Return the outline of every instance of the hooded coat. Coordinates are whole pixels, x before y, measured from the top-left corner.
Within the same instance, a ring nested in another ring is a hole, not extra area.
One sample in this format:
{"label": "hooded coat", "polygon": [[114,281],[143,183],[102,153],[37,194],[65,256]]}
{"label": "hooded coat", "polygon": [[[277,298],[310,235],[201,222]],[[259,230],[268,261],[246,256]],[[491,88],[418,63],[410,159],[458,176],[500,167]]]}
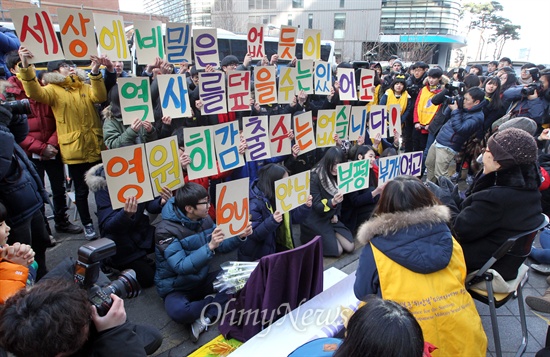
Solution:
{"label": "hooded coat", "polygon": [[102,111],[104,121],[103,126],[103,133],[105,144],[108,149],[113,149],[153,141],[157,139],[157,131],[154,126],[151,132],[147,132],[145,128],[141,127],[138,132],[135,132],[130,125],[124,125],[122,117],[118,117],[113,114],[112,107],[112,103]]}
{"label": "hooded coat", "polygon": [[88,74],[92,84],[86,84],[86,75],[84,71],[80,70],[68,76],[64,76],[56,72],[46,73],[43,78],[47,85],[43,87],[37,81],[34,66],[26,68],[20,68],[19,73],[23,86],[28,97],[45,104],[49,105],[52,109],[56,120],[58,140],[63,162],[69,164],[93,163],[101,160],[100,152],[104,148],[103,137],[100,118],[94,105],[104,102],[107,98],[106,90],[101,73],[96,75]]}

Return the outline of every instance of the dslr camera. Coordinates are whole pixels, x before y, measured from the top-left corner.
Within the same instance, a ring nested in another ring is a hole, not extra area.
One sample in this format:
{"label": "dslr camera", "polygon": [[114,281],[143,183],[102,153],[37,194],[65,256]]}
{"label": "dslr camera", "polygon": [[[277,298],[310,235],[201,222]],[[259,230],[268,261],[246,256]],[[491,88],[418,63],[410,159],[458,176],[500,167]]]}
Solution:
{"label": "dslr camera", "polygon": [[450,93],[450,95],[447,95],[446,98],[449,99],[449,104],[453,104],[458,101],[460,104],[462,98],[466,91],[466,88],[464,83],[463,82],[455,81],[451,81],[445,85],[445,87]]}
{"label": "dslr camera", "polygon": [[20,100],[11,100],[3,102],[0,105],[5,108],[9,110],[12,114],[17,115],[27,115],[32,113],[29,101],[28,99],[24,99]]}
{"label": "dslr camera", "polygon": [[543,89],[541,82],[537,81],[538,82],[534,82],[525,87],[521,89],[521,94],[524,96],[534,95],[535,91],[539,92],[540,91]]}
{"label": "dslr camera", "polygon": [[81,287],[87,290],[89,300],[97,309],[99,315],[104,316],[109,310],[113,302],[110,296],[112,293],[122,298],[132,298],[139,295],[141,288],[136,278],[136,274],[134,270],[130,269],[123,271],[120,276],[107,285],[102,286],[96,285],[101,269],[101,261],[116,254],[116,244],[111,240],[106,238],[102,238],[82,245],[78,250],[78,259],[75,264],[75,268],[74,281]]}

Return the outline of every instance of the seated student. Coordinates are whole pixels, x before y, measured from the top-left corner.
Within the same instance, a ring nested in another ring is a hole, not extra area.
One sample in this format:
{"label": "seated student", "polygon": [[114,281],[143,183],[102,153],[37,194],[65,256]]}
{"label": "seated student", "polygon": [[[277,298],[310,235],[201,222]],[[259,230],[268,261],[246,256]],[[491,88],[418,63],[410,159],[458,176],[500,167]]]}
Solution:
{"label": "seated student", "polygon": [[291,227],[293,223],[298,224],[304,220],[311,211],[312,199],[311,194],[308,198],[306,204],[286,213],[282,213],[278,210],[274,210],[276,206],[275,199],[275,189],[274,185],[277,180],[288,177],[288,170],[283,166],[276,164],[267,164],[258,171],[258,178],[252,184],[250,190],[250,219],[252,223],[253,231],[244,244],[239,247],[238,256],[238,260],[243,261],[254,261],[259,259],[264,256],[286,250],[293,249],[294,246]]}
{"label": "seated student", "polygon": [[384,299],[392,300],[408,308],[417,319],[423,330],[424,339],[437,347],[441,356],[486,356],[487,339],[483,327],[472,298],[464,288],[466,273],[466,268],[461,247],[454,239],[447,224],[450,219],[450,212],[419,179],[411,176],[399,176],[386,184],[372,218],[360,227],[357,236],[359,241],[366,244],[360,256],[354,287],[356,297],[362,300],[371,294],[376,294]]}
{"label": "seated student", "polygon": [[162,210],[162,220],[157,226],[155,235],[157,268],[155,276],[155,282],[158,294],[163,298],[167,314],[175,321],[179,323],[191,324],[192,340],[196,343],[200,335],[221,311],[217,311],[216,306],[222,306],[228,301],[229,296],[223,292],[217,294],[213,297],[208,295],[214,293],[213,283],[219,271],[209,271],[209,263],[217,253],[226,253],[238,248],[252,232],[252,226],[250,222],[245,232],[240,235],[226,239],[221,229],[217,228],[208,214],[208,209],[210,202],[206,189],[198,184],[190,182],[177,190],[176,195],[169,200]]}
{"label": "seated student", "polygon": [[393,301],[373,297],[368,299],[366,304],[360,308],[353,314],[348,322],[346,336],[343,342],[333,356],[338,357],[422,357],[424,349],[424,339],[421,327],[411,313],[399,304]]}

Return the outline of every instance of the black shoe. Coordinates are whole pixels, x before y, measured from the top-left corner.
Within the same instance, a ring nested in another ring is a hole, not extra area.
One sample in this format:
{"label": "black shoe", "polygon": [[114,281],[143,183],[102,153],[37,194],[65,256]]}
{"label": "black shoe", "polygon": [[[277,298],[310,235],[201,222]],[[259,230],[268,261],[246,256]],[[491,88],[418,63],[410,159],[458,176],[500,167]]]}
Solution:
{"label": "black shoe", "polygon": [[56,222],[55,227],[56,232],[60,233],[79,234],[83,232],[83,228],[73,224],[67,220],[58,224]]}

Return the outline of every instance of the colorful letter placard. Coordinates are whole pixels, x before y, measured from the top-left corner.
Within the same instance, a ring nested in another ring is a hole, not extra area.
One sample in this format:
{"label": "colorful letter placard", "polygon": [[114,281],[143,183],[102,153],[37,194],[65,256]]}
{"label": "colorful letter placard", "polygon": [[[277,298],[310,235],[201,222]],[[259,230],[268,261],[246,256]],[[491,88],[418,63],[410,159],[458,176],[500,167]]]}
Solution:
{"label": "colorful letter placard", "polygon": [[366,69],[361,69],[360,79],[360,83],[358,84],[359,90],[359,101],[366,101],[371,102],[374,98],[374,88],[375,90],[374,81],[374,70]]}
{"label": "colorful letter placard", "polygon": [[296,79],[295,83],[296,87],[296,93],[300,93],[302,90],[307,94],[314,94],[313,71],[313,60],[297,60],[296,71]]}
{"label": "colorful letter placard", "polygon": [[89,60],[90,56],[98,54],[96,45],[93,18],[93,13],[89,10],[82,10],[62,8],[60,7],[57,12],[61,37],[63,44],[66,59],[71,60]]}
{"label": "colorful letter placard", "polygon": [[357,99],[357,94],[355,82],[355,73],[353,68],[338,68],[337,73],[338,81],[340,86],[339,90],[339,94],[340,100],[352,100],[352,101]]}
{"label": "colorful letter placard", "polygon": [[46,10],[34,8],[26,8],[24,9],[11,9],[10,13],[13,23],[22,45],[28,49],[34,56],[29,59],[29,63],[33,63],[46,62],[65,58],[50,17]]}
{"label": "colorful letter placard", "polygon": [[225,123],[214,126],[216,153],[220,172],[224,172],[230,170],[243,166],[245,162],[243,155],[239,154],[240,136],[238,122],[234,121],[233,122]]}
{"label": "colorful letter placard", "polygon": [[387,131],[386,127],[388,119],[388,112],[386,106],[382,105],[374,105],[370,107],[369,129],[369,133],[371,138],[375,138],[379,132],[382,138],[387,138]]}
{"label": "colorful letter placard", "polygon": [[310,193],[310,171],[307,171],[275,181],[276,210],[285,213],[306,203]]}
{"label": "colorful letter placard", "polygon": [[394,156],[379,159],[379,175],[378,184],[380,185],[400,175],[406,175],[419,176],[421,175],[422,157],[423,154],[420,150],[419,152],[412,152]]}
{"label": "colorful letter placard", "polygon": [[312,116],[311,110],[305,113],[293,116],[294,124],[295,138],[296,142],[299,146],[301,155],[315,149],[316,148],[315,139],[315,135],[313,131]]}
{"label": "colorful letter placard", "polygon": [[336,126],[335,131],[338,135],[340,139],[345,139],[347,138],[351,107],[350,105],[340,105],[336,107]]}
{"label": "colorful letter placard", "polygon": [[277,103],[276,73],[276,68],[272,66],[257,66],[254,71],[255,83],[255,99],[260,105]]}
{"label": "colorful letter placard", "polygon": [[358,140],[359,136],[365,137],[365,131],[367,120],[367,110],[365,106],[352,106],[351,111],[349,130],[349,140],[354,141]]}
{"label": "colorful letter placard", "polygon": [[151,142],[145,144],[152,187],[155,196],[159,196],[163,187],[167,187],[172,191],[184,185],[184,178],[179,159],[177,136],[172,136]]}
{"label": "colorful letter placard", "polygon": [[401,113],[401,106],[398,104],[394,104],[389,106],[389,136],[392,137],[394,136],[394,128],[398,133],[400,135],[402,134]]}
{"label": "colorful letter placard", "polygon": [[120,99],[121,110],[124,124],[128,125],[132,124],[135,119],[139,118],[144,121],[154,122],[154,118],[151,100],[149,84],[149,77],[127,77],[125,78],[118,78],[118,88]]}
{"label": "colorful letter placard", "polygon": [[292,130],[291,125],[291,114],[284,114],[280,115],[271,115],[269,118],[269,126],[270,148],[271,153],[272,157],[275,157],[285,155],[290,155],[292,152],[292,144],[291,140],[288,136],[288,133]]}
{"label": "colorful letter placard", "polygon": [[334,146],[335,144],[333,137],[336,127],[336,110],[332,109],[333,110],[319,110],[317,119],[316,142],[317,147],[325,147]]}
{"label": "colorful letter placard", "polygon": [[250,111],[250,80],[251,76],[250,71],[245,71],[227,70],[228,82],[227,108],[229,112],[246,111]]}
{"label": "colorful letter placard", "polygon": [[322,95],[330,95],[331,90],[332,86],[332,77],[331,64],[327,62],[321,61],[315,61],[315,84],[314,86],[315,90],[315,94]]}
{"label": "colorful letter placard", "polygon": [[128,49],[124,25],[124,21],[122,16],[114,15],[100,14],[94,13],[93,15],[97,38],[99,45],[99,55],[107,55],[111,61],[127,61],[131,60],[131,55]]}
{"label": "colorful letter placard", "polygon": [[278,48],[278,55],[280,60],[291,60],[295,58],[296,43],[298,28],[296,27],[283,25],[280,30]]}
{"label": "colorful letter placard", "polygon": [[176,23],[168,22],[166,25],[166,51],[167,61],[172,64],[177,64],[183,62],[192,63],[191,44],[192,25],[185,23]]}
{"label": "colorful letter placard", "polygon": [[216,222],[224,234],[226,239],[240,234],[246,229],[249,219],[249,178],[242,178],[244,179],[234,180],[229,182],[216,185]]}
{"label": "colorful letter placard", "polygon": [[187,84],[185,75],[181,74],[174,74],[172,75],[163,75],[157,76],[161,107],[164,116],[169,116],[173,118],[188,117],[194,115],[190,106]]}
{"label": "colorful letter placard", "polygon": [[216,157],[214,147],[214,141],[213,134],[210,127],[191,127],[183,129],[184,135],[185,152],[189,154],[191,162],[187,168],[188,178],[192,180],[219,174],[216,163]]}
{"label": "colorful letter placard", "polygon": [[193,29],[195,62],[197,69],[206,69],[207,64],[215,67],[219,67],[219,56],[217,40],[217,29]]}
{"label": "colorful letter placard", "polygon": [[138,63],[141,64],[145,64],[154,63],[157,57],[164,59],[165,56],[162,29],[162,22],[158,21],[140,20],[134,20],[135,41]]}
{"label": "colorful letter placard", "polygon": [[280,69],[280,73],[278,91],[278,104],[291,104],[295,96],[295,86],[296,68],[288,67],[284,67]]}
{"label": "colorful letter placard", "polygon": [[247,161],[256,161],[271,158],[270,147],[270,140],[268,135],[269,131],[268,116],[254,116],[252,117],[243,117],[243,135],[247,143],[248,148],[245,153]]}
{"label": "colorful letter placard", "polygon": [[348,193],[368,188],[369,184],[369,176],[370,160],[358,160],[356,161],[351,161],[343,163],[337,165],[337,172],[338,192],[344,193]]}
{"label": "colorful letter placard", "polygon": [[264,32],[263,25],[259,24],[248,24],[247,41],[247,53],[251,55],[252,59],[255,60],[261,59],[265,56],[264,37]]}
{"label": "colorful letter placard", "polygon": [[202,103],[201,113],[204,115],[218,114],[227,113],[227,105],[225,89],[225,74],[222,72],[216,71],[214,72],[203,72],[199,73],[199,96]]}
{"label": "colorful letter placard", "polygon": [[109,190],[109,194],[113,209],[123,208],[126,200],[128,197],[136,197],[139,202],[146,202],[154,199],[149,177],[149,172],[144,148],[143,144],[139,144],[110,150],[101,151],[102,160],[104,164],[105,174]]}
{"label": "colorful letter placard", "polygon": [[303,50],[303,54],[302,58],[304,59],[317,60],[321,60],[321,30],[305,29],[304,32]]}

